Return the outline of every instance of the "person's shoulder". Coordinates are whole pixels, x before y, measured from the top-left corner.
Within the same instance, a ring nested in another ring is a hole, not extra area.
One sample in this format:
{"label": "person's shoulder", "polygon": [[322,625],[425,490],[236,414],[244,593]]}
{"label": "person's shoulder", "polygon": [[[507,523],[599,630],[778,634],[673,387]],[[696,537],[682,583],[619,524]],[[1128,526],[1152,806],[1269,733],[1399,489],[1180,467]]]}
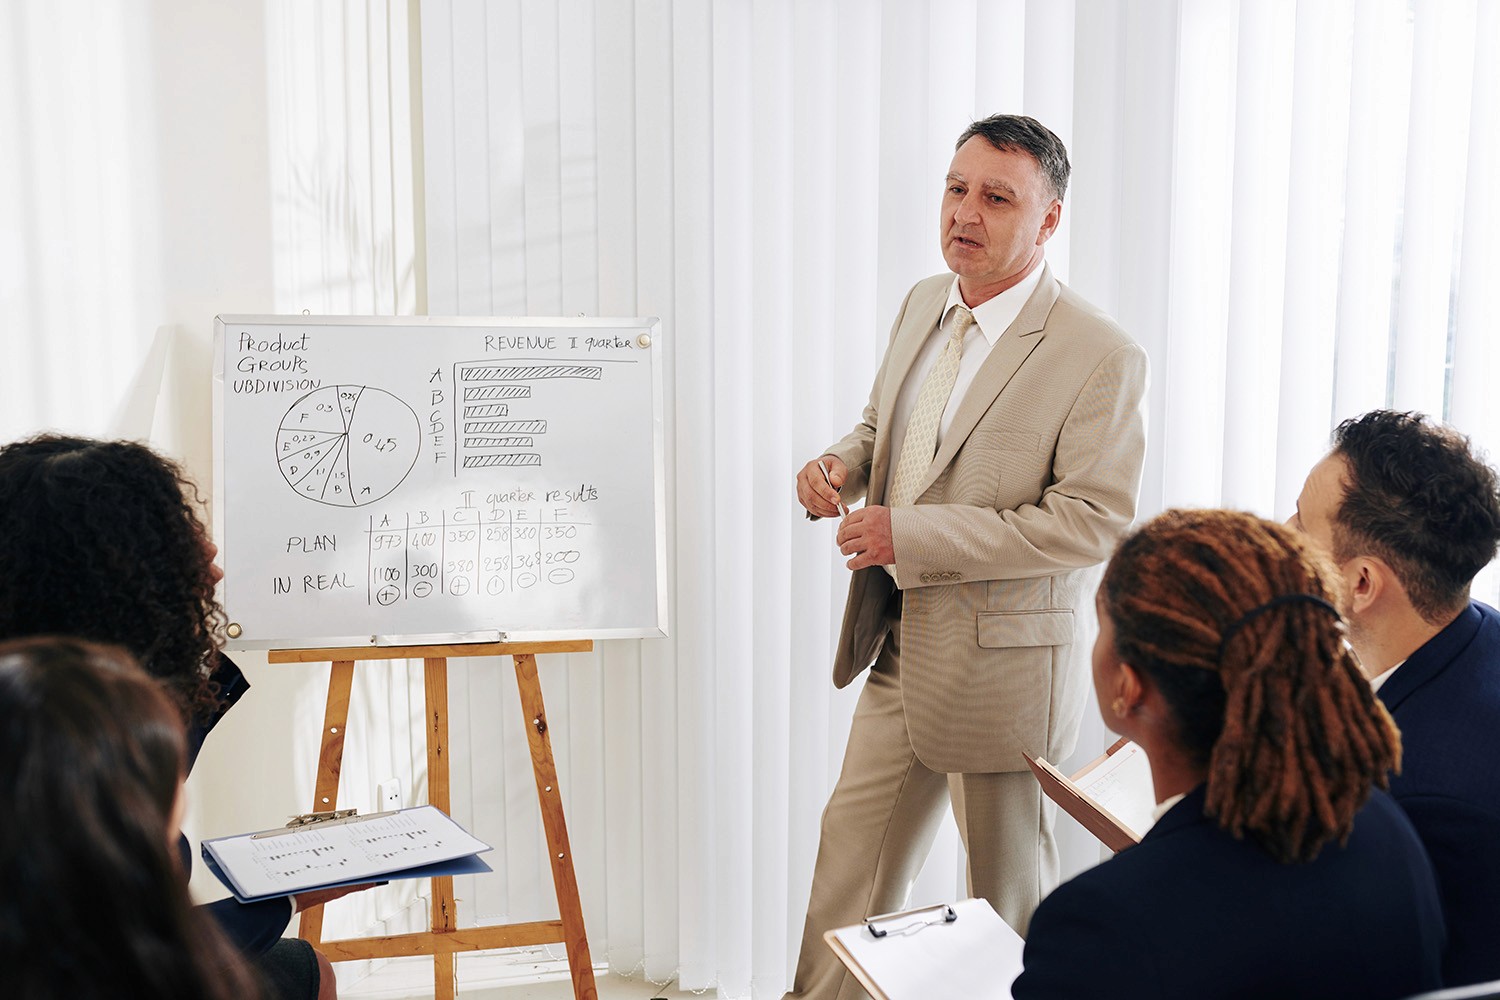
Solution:
{"label": "person's shoulder", "polygon": [[1480,637],[1491,650],[1500,646],[1500,611],[1481,601],[1471,600],[1470,606],[1479,613],[1481,621],[1480,626]]}
{"label": "person's shoulder", "polygon": [[1408,816],[1389,792],[1376,787],[1356,814],[1351,838],[1371,838],[1381,841],[1392,841],[1404,848],[1420,841]]}
{"label": "person's shoulder", "polygon": [[1129,345],[1137,345],[1136,341],[1113,317],[1062,282],[1057,280],[1058,294],[1047,320],[1048,328],[1068,330],[1072,335],[1098,343],[1101,348],[1111,350]]}
{"label": "person's shoulder", "polygon": [[1224,841],[1235,843],[1231,837],[1198,813],[1192,812],[1195,803],[1179,803],[1176,808],[1188,810],[1186,815],[1172,817],[1173,822],[1148,834],[1141,842],[1126,848],[1100,864],[1081,873],[1074,881],[1084,880],[1095,892],[1132,894],[1140,883],[1152,883],[1182,871],[1185,858],[1201,856],[1205,851],[1212,853]]}
{"label": "person's shoulder", "polygon": [[1055,918],[1060,915],[1075,912],[1118,912],[1121,907],[1128,911],[1141,899],[1136,887],[1142,867],[1127,860],[1127,856],[1139,850],[1138,845],[1078,873],[1055,887],[1041,902],[1038,913],[1045,907],[1048,916]]}
{"label": "person's shoulder", "polygon": [[1409,668],[1416,670],[1411,688],[1402,696],[1398,695],[1393,713],[1406,738],[1409,732],[1445,744],[1486,746],[1500,751],[1500,612],[1476,600],[1466,612],[1393,674],[1393,681]]}
{"label": "person's shoulder", "polygon": [[1042,901],[1031,929],[1056,923],[1073,924],[1099,914],[1110,914],[1109,921],[1115,926],[1130,925],[1145,933],[1164,912],[1196,894],[1205,872],[1218,869],[1217,857],[1223,848],[1217,829],[1194,823],[1163,837],[1148,838],[1062,883]]}
{"label": "person's shoulder", "polygon": [[1500,647],[1476,640],[1438,674],[1413,690],[1392,710],[1392,716],[1401,731],[1403,750],[1402,770],[1391,778],[1391,790],[1403,807],[1414,797],[1437,796],[1470,803],[1500,817],[1500,770],[1492,765],[1500,754]]}
{"label": "person's shoulder", "polygon": [[923,322],[930,322],[931,317],[940,311],[954,279],[953,273],[934,275],[916,282],[906,293],[897,312],[892,335],[894,339],[900,327],[918,317]]}
{"label": "person's shoulder", "polygon": [[908,292],[908,299],[914,299],[920,297],[946,297],[955,277],[952,272],[944,272],[924,278],[916,282]]}

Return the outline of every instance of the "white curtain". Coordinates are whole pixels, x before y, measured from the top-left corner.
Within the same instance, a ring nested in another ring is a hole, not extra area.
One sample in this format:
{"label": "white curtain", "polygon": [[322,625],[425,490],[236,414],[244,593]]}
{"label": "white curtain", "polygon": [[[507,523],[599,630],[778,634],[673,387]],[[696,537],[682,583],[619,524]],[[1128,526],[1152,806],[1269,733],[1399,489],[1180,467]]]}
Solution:
{"label": "white curtain", "polygon": [[152,133],[141,127],[149,112],[152,89],[144,1],[101,4],[85,0],[64,0],[56,4],[8,3],[0,7],[0,169],[0,439],[9,440],[49,427],[68,430],[101,429],[150,344],[157,324],[161,277],[157,248],[157,154]]}
{"label": "white curtain", "polygon": [[[856,690],[832,691],[827,670],[847,579],[827,525],[804,522],[791,494],[793,471],[851,425],[864,402],[896,305],[913,280],[942,268],[935,237],[941,180],[955,136],[971,118],[999,110],[1033,113],[1067,141],[1076,167],[1062,229],[1047,251],[1056,273],[1131,329],[1153,356],[1150,441],[1141,515],[1175,504],[1225,504],[1283,518],[1337,420],[1383,404],[1440,414],[1500,457],[1500,353],[1489,330],[1500,304],[1500,16],[1498,0],[1001,0],[714,0],[433,0],[222,5],[26,0],[0,7],[0,188],[0,429],[9,438],[51,426],[107,434],[129,391],[163,391],[147,430],[207,478],[207,329],[215,311],[661,316],[668,348],[670,640],[602,643],[595,654],[544,658],[541,669],[593,954],[616,970],[729,996],[777,997],[786,985],[801,928],[820,811],[839,764]],[[455,811],[500,847],[496,873],[460,888],[465,920],[535,919],[555,911],[509,663],[477,662],[453,669]],[[240,780],[236,751],[262,753],[268,731],[294,734],[260,783],[206,796],[198,828],[229,833],[310,795],[322,676],[252,665],[260,702],[235,711],[209,778]],[[420,677],[401,664],[360,667],[343,796],[362,807],[385,776],[422,791],[420,746],[400,734],[420,705]],[[414,889],[388,889],[339,911],[331,933],[404,928],[422,917]],[[946,832],[915,892],[926,899],[957,891],[959,850]],[[1094,844],[1062,819],[1067,868],[1096,859]],[[1076,763],[1109,739],[1090,709]],[[1494,603],[1500,586],[1492,566],[1475,592]]]}
{"label": "white curtain", "polygon": [[[1384,404],[1448,415],[1493,452],[1497,424],[1487,388],[1499,371],[1477,326],[1497,302],[1485,280],[1496,256],[1496,93],[1494,4],[1099,2],[923,3],[490,3],[431,0],[422,4],[429,301],[431,312],[662,315],[669,345],[674,638],[664,643],[618,644],[550,676],[573,712],[603,701],[563,731],[570,743],[601,714],[610,724],[569,748],[574,782],[602,772],[602,828],[580,831],[592,935],[614,967],[738,995],[777,996],[796,946],[821,806],[839,763],[853,692],[830,692],[825,672],[847,576],[832,553],[829,526],[803,523],[788,487],[794,469],[849,427],[863,402],[897,302],[915,278],[941,269],[935,237],[938,192],[953,138],[969,119],[1000,109],[1036,114],[1071,144],[1076,172],[1064,230],[1048,248],[1054,269],[1133,330],[1153,354],[1151,453],[1141,513],[1181,504],[1225,504],[1284,518],[1336,420]],[[958,851],[947,838],[921,892],[953,892]],[[1075,869],[1096,857],[1088,838],[1068,838],[1066,864]],[[1080,755],[1096,753],[1108,737],[1092,715]],[[474,760],[492,758],[476,726]]]}

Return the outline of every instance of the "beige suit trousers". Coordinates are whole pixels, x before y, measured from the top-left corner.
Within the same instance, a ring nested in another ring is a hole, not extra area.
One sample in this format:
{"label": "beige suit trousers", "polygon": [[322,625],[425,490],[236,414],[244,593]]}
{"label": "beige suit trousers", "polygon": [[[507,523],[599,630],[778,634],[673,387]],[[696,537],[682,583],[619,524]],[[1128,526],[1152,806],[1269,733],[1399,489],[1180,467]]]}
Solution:
{"label": "beige suit trousers", "polygon": [[868,996],[823,940],[825,930],[859,923],[864,917],[903,909],[912,883],[920,871],[946,807],[951,802],[968,857],[969,895],[987,899],[1007,922],[1024,934],[1035,906],[1058,881],[1057,852],[1053,835],[1055,812],[1029,771],[975,774],[947,774],[929,769],[917,757],[907,732],[900,678],[899,619],[892,619],[892,629],[859,697],[840,776],[822,818],[820,843],[793,989],[784,1000],[854,1000]]}

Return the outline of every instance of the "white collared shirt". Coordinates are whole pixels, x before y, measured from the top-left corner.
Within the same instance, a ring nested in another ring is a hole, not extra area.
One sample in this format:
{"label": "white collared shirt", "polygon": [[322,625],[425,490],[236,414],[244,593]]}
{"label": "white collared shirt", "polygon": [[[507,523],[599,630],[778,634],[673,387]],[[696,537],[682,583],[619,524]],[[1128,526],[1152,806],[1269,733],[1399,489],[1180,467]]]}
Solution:
{"label": "white collared shirt", "polygon": [[[959,369],[948,401],[939,423],[936,444],[940,446],[968,389],[996,343],[1013,322],[1038,285],[1045,265],[1039,263],[1017,284],[972,309],[975,321],[965,335]],[[959,289],[959,279],[955,275],[944,310],[943,318],[921,348],[899,392],[890,417],[893,431],[891,452],[887,466],[887,484],[898,466],[907,424],[922,384],[945,344],[955,319],[954,306],[965,305]]]}

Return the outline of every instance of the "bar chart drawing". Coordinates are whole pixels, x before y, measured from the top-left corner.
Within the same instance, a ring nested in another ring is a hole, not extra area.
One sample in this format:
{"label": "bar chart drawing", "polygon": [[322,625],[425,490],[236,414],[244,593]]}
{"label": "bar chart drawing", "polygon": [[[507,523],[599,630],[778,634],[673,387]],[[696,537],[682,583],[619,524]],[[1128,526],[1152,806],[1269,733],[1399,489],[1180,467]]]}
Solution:
{"label": "bar chart drawing", "polygon": [[578,380],[599,384],[605,371],[599,363],[565,363],[536,359],[515,359],[502,362],[485,361],[456,363],[453,380],[459,389],[456,400],[460,448],[455,457],[456,467],[473,470],[541,468],[544,464],[542,444],[549,428],[547,419],[508,419],[536,406],[533,390],[553,380]]}

